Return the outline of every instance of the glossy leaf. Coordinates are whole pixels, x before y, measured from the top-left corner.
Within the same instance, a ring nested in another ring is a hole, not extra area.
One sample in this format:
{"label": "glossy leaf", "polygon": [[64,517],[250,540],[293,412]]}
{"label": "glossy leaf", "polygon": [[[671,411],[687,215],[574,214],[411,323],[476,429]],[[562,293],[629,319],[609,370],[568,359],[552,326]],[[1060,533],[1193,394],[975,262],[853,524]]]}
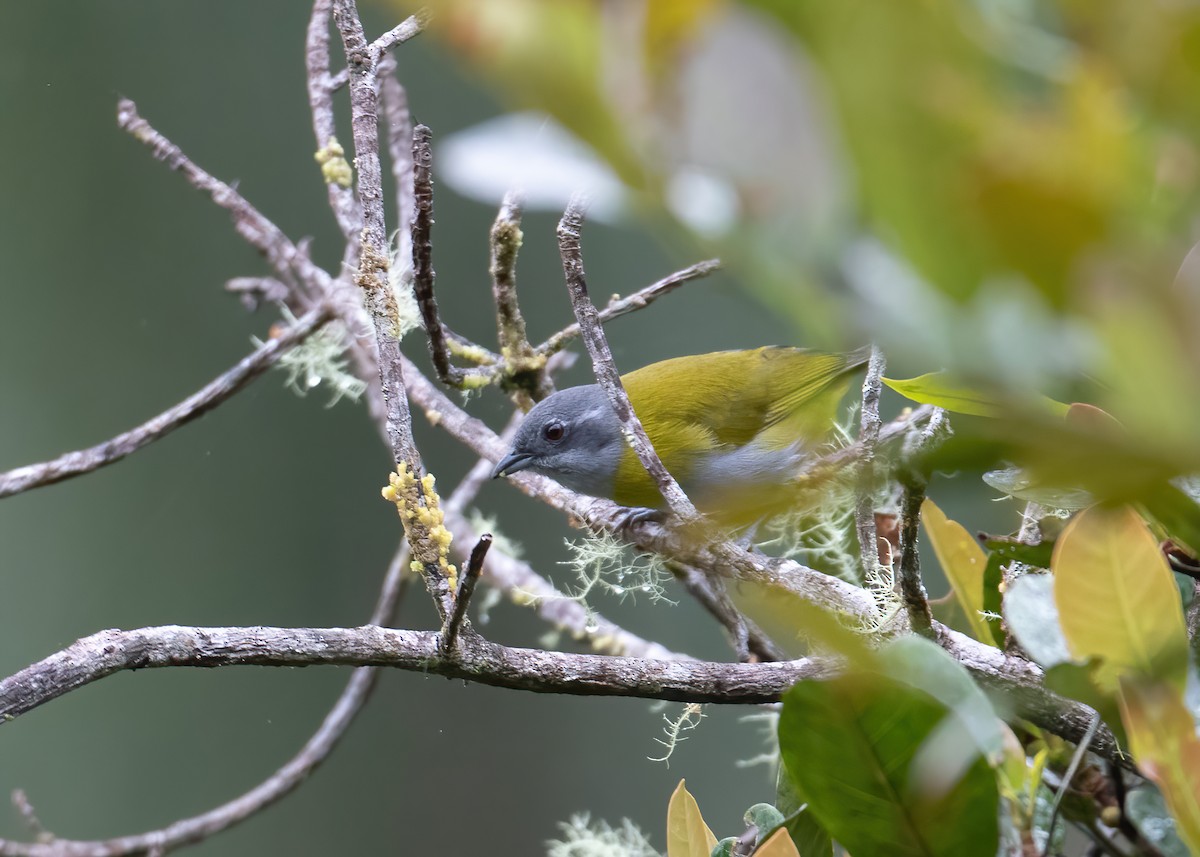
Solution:
{"label": "glossy leaf", "polygon": [[940,646],[924,637],[910,636],[895,639],[880,651],[878,668],[882,673],[917,690],[928,694],[944,705],[963,726],[962,734],[968,735],[980,753],[997,762],[1002,757],[1004,743],[1003,724],[997,717],[990,701],[965,668]]}
{"label": "glossy leaf", "polygon": [[948,519],[932,500],[926,499],[921,507],[921,519],[939,562],[967,618],[975,638],[991,645],[996,644],[989,627],[981,612],[984,607],[984,572],[988,558],[977,542],[959,523]]}
{"label": "glossy leaf", "polygon": [[1166,682],[1134,678],[1121,681],[1120,705],[1133,754],[1141,772],[1157,784],[1176,823],[1179,836],[1195,853],[1200,851],[1200,743],[1193,718],[1183,701],[1181,691]]}
{"label": "glossy leaf", "polygon": [[717,839],[705,823],[695,800],[685,787],[685,781],[681,780],[671,797],[667,815],[667,857],[709,857],[717,844]]}
{"label": "glossy leaf", "polygon": [[1164,678],[1182,691],[1186,679],[1188,644],[1177,587],[1157,543],[1143,521],[1131,508],[1122,506],[1114,509],[1094,507],[1079,514],[1059,536],[1053,558],[1054,588],[1062,629],[1074,660],[1101,659],[1097,677],[1102,690],[1115,691],[1119,675],[1131,673]]}
{"label": "glossy leaf", "polygon": [[760,803],[752,806],[747,810],[743,817],[745,823],[756,828],[758,832],[757,839],[761,842],[764,837],[782,825],[785,819],[779,809],[769,804]]}
{"label": "glossy leaf", "polygon": [[1011,583],[1004,595],[1003,612],[1008,628],[1022,648],[1039,664],[1045,669],[1071,661],[1071,654],[1059,622],[1058,608],[1054,596],[1054,580],[1051,575],[1030,573],[1021,576]]}
{"label": "glossy leaf", "polygon": [[[785,695],[779,730],[781,752],[785,766],[822,826],[854,855],[888,854],[894,857],[994,857],[998,841],[998,790],[995,775],[969,738],[963,737],[953,744],[938,741],[942,724],[951,721],[948,708],[928,694],[878,674],[849,673],[827,681],[802,681]],[[917,759],[932,737],[943,760],[950,754],[973,758],[955,781],[945,782],[923,777]]]}

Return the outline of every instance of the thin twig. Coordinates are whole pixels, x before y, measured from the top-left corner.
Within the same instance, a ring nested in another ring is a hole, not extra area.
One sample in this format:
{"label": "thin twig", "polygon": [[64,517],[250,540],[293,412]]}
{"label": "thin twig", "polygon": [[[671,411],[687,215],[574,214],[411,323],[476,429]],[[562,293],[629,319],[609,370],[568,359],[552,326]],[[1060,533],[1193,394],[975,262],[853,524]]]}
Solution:
{"label": "thin twig", "polygon": [[235,394],[273,365],[292,348],[330,320],[331,312],[326,306],[314,309],[201,389],[184,400],[137,427],[90,448],[70,452],[50,461],[25,466],[0,474],[0,498],[59,482],[110,465],[207,413]]}
{"label": "thin twig", "polygon": [[[380,674],[378,669],[368,667],[356,670],[317,730],[294,756],[268,778],[238,797],[199,815],[179,820],[159,830],[106,840],[82,841],[57,839],[29,844],[0,839],[0,854],[4,857],[118,857],[122,855],[160,853],[204,840],[249,818],[294,791],[330,754],[369,698]],[[398,609],[409,581],[407,552],[402,546],[395,554],[386,574],[371,619],[372,626],[387,623]]]}
{"label": "thin twig", "polygon": [[527,411],[535,402],[551,394],[554,388],[545,369],[547,356],[536,352],[528,340],[525,322],[517,300],[515,272],[518,254],[523,242],[521,227],[522,199],[517,191],[509,191],[505,195],[490,233],[490,258],[489,269],[497,317],[498,341],[505,363],[501,384],[513,390],[518,406]]}
{"label": "thin twig", "polygon": [[[317,149],[322,152],[336,140],[336,124],[333,103],[334,86],[330,70],[330,18],[333,0],[315,0],[307,32],[305,54],[309,103]],[[331,210],[352,254],[356,251],[362,216],[358,201],[349,182],[325,180]]]}
{"label": "thin twig", "polygon": [[232,294],[237,295],[246,309],[251,312],[255,311],[264,303],[286,304],[291,293],[289,288],[282,282],[272,277],[235,277],[226,282],[225,289]]}
{"label": "thin twig", "polygon": [[432,261],[433,194],[431,132],[426,125],[417,125],[413,132],[412,159],[414,165],[413,192],[415,210],[412,222],[412,265],[413,287],[428,339],[430,355],[438,377],[444,384],[460,389],[488,384],[491,374],[480,369],[464,370],[453,365],[443,326],[440,320],[434,290],[435,276]]}
{"label": "thin twig", "polygon": [[926,484],[923,478],[910,471],[902,480],[903,491],[901,502],[899,578],[901,595],[913,630],[917,633],[930,638],[936,638],[926,591],[921,578],[917,540],[921,507],[924,501]]}
{"label": "thin twig", "polygon": [[1082,739],[1078,743],[1075,751],[1063,777],[1061,786],[1055,796],[1049,821],[1046,827],[1045,837],[1048,850],[1053,840],[1053,835],[1062,802],[1099,728],[1101,720],[1099,713],[1093,713],[1093,719]]}
{"label": "thin twig", "polygon": [[[305,311],[326,291],[330,279],[327,273],[314,264],[303,251],[229,185],[215,178],[194,164],[178,147],[157,131],[139,115],[134,101],[123,98],[118,101],[118,126],[149,148],[153,157],[165,163],[170,169],[180,172],[193,187],[207,194],[220,207],[228,211],[239,235],[265,256],[277,276],[288,284],[295,296],[303,301],[297,308]],[[315,291],[313,284],[326,287]]]}
{"label": "thin twig", "polygon": [[384,53],[418,35],[424,28],[428,20],[428,15],[424,10],[409,17],[373,41],[369,47],[374,62],[379,63],[383,57]]}
{"label": "thin twig", "polygon": [[712,579],[701,571],[681,563],[672,562],[667,564],[680,583],[729,633],[740,661],[747,662],[751,656],[760,661],[786,661],[786,654],[757,626],[740,612],[730,599],[722,581]]}
{"label": "thin twig", "polygon": [[394,187],[398,227],[397,232],[397,263],[411,266],[411,225],[414,213],[414,194],[412,149],[413,127],[406,90],[395,77],[396,62],[393,56],[389,55],[381,61],[379,69],[380,83],[380,101],[384,119],[388,152]]}
{"label": "thin twig", "polygon": [[452,653],[456,651],[459,634],[466,619],[467,610],[477,582],[483,569],[483,564],[493,540],[492,534],[483,534],[479,539],[472,550],[458,589],[454,606],[444,624],[440,635],[443,651]]}
{"label": "thin twig", "polygon": [[[672,651],[658,643],[644,639],[619,626],[562,592],[525,562],[496,549],[488,553],[484,567],[485,580],[521,605],[531,608],[541,619],[568,633],[575,639],[587,642],[595,652],[660,660],[690,660],[687,656]],[[453,512],[448,503],[445,509],[445,524],[455,537],[450,550],[460,562],[468,562],[466,546],[473,544],[480,535],[461,513]]]}
{"label": "thin twig", "polygon": [[[719,259],[711,259],[697,263],[672,274],[625,297],[611,301],[599,314],[599,321],[603,323],[647,306],[655,300],[686,283],[706,276],[720,268],[721,264]],[[535,349],[541,354],[554,354],[580,335],[579,323],[575,323],[550,337]]]}
{"label": "thin twig", "polygon": [[699,512],[660,460],[640,420],[634,412],[622,383],[600,322],[598,312],[589,297],[582,257],[581,234],[584,212],[584,199],[576,194],[569,203],[559,223],[557,231],[560,254],[573,308],[587,349],[592,359],[595,378],[608,397],[628,443],[666,501],[669,508],[686,526],[699,522]]}
{"label": "thin twig", "polygon": [[876,452],[881,426],[879,403],[882,386],[882,378],[886,363],[882,351],[873,344],[862,389],[862,400],[860,418],[859,444],[861,448],[859,463],[858,495],[855,514],[863,579],[870,580],[876,577],[876,570],[880,566],[878,536],[875,518],[875,495],[878,488],[878,476],[875,465]]}

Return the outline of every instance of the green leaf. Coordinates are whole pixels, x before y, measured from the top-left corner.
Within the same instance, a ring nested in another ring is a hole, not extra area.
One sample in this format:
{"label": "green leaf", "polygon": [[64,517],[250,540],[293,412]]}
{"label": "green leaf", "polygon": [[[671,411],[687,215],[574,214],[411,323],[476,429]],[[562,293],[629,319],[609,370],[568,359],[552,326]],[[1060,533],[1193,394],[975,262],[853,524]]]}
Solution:
{"label": "green leaf", "polygon": [[[1011,397],[997,395],[955,384],[945,372],[935,372],[908,379],[882,379],[887,386],[903,396],[919,403],[933,405],[955,413],[987,417],[999,417],[1008,413],[1012,406]],[[1038,401],[1050,413],[1057,416],[1065,416],[1069,406],[1040,395]]]}
{"label": "green leaf", "polygon": [[993,553],[988,558],[983,577],[983,608],[986,614],[985,620],[994,639],[1002,641],[1005,637],[1005,633],[1001,619],[1002,607],[1001,586],[1003,582],[1003,566],[1007,564],[1006,560],[1002,557]]}
{"label": "green leaf", "polygon": [[999,536],[989,536],[983,538],[983,544],[994,554],[998,554],[1007,561],[1017,562],[1031,567],[1049,569],[1055,540],[1045,538],[1037,544],[1026,544],[1011,537]]}
{"label": "green leaf", "polygon": [[1127,816],[1144,838],[1160,851],[1164,857],[1191,857],[1192,853],[1179,837],[1175,820],[1168,811],[1160,791],[1153,784],[1148,783],[1129,792],[1126,799],[1125,808]]}
{"label": "green leaf", "polygon": [[1008,628],[1022,648],[1043,668],[1048,669],[1062,663],[1068,663],[1073,660],[1059,622],[1058,608],[1054,598],[1054,578],[1047,574],[1026,574],[1013,581],[1004,594],[1003,612]]}
{"label": "green leaf", "polygon": [[670,798],[667,816],[667,857],[709,857],[717,844],[716,838],[705,823],[695,800],[686,789],[684,780],[682,779]]}
{"label": "green leaf", "polygon": [[[788,772],[823,827],[853,854],[865,857],[882,853],[894,857],[993,857],[998,843],[998,790],[994,772],[943,704],[930,695],[876,673],[847,673],[827,681],[802,681],[785,695],[779,730],[781,753]],[[959,775],[942,779],[937,775],[956,771]],[[936,766],[927,763],[933,755],[942,763]]]}
{"label": "green leaf", "polygon": [[917,691],[926,693],[948,708],[963,727],[963,733],[971,738],[977,750],[994,762],[999,762],[1004,748],[1003,723],[998,719],[990,701],[965,668],[940,646],[924,637],[911,636],[897,638],[886,645],[879,653],[880,671]]}
{"label": "green leaf", "polygon": [[1188,641],[1178,591],[1166,561],[1154,537],[1139,516],[1128,505],[1113,509],[1094,507],[1077,515],[1057,541],[1052,563],[1055,580],[1054,592],[1062,629],[1075,661],[1097,658],[1102,661],[1097,677],[1102,689],[1114,692],[1120,675],[1131,674],[1165,678],[1182,692],[1187,676]]}
{"label": "green leaf", "polygon": [[720,841],[711,853],[710,857],[732,857],[734,853],[734,849],[738,844],[740,840],[736,837],[726,837]]}
{"label": "green leaf", "polygon": [[990,645],[996,645],[991,630],[981,613],[984,608],[984,570],[987,558],[977,541],[958,523],[949,519],[932,500],[926,499],[921,508],[921,519],[939,562],[965,614],[975,638]]}
{"label": "green leaf", "polygon": [[746,825],[755,827],[757,831],[756,842],[761,843],[767,836],[784,823],[784,815],[775,807],[766,803],[759,803],[750,807],[743,816]]}

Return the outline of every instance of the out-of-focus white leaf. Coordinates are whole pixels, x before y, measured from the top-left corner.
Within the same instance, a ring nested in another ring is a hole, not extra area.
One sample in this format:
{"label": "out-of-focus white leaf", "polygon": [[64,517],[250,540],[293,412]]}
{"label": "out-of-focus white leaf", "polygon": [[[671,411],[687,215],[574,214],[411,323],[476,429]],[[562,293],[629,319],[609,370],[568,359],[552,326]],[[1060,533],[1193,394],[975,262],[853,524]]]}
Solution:
{"label": "out-of-focus white leaf", "polygon": [[668,207],[677,218],[698,234],[711,238],[719,237],[727,233],[735,226],[739,216],[740,206],[736,190],[730,182],[714,174],[690,166],[679,170],[671,177],[666,190]]}
{"label": "out-of-focus white leaf", "polygon": [[619,219],[625,210],[626,189],[610,168],[585,145],[551,118],[539,113],[526,112],[502,115],[446,136],[437,147],[437,176],[460,195],[497,206],[507,191],[516,190],[522,192],[526,209],[561,211],[574,192],[587,194],[589,219],[612,223]]}

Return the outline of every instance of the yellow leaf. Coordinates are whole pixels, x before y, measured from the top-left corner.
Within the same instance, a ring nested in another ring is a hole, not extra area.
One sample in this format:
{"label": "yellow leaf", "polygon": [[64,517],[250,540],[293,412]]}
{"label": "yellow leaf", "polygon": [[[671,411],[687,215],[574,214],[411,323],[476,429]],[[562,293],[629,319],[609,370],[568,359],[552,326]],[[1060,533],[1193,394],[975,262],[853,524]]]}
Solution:
{"label": "yellow leaf", "polygon": [[717,846],[717,839],[705,823],[695,800],[686,789],[684,780],[681,780],[671,797],[668,809],[667,822],[667,857],[710,857],[712,850]]}
{"label": "yellow leaf", "polygon": [[[1015,400],[1011,394],[958,385],[946,372],[934,372],[908,379],[882,379],[883,383],[896,392],[916,402],[933,405],[955,413],[993,418],[1004,416],[1010,412]],[[1069,406],[1040,394],[1033,401],[1034,406],[1056,416],[1065,416]]]}
{"label": "yellow leaf", "polygon": [[755,857],[802,857],[786,829],[781,827],[757,848],[754,852]]}
{"label": "yellow leaf", "polygon": [[974,636],[979,640],[990,645],[996,644],[986,621],[981,614],[984,605],[983,582],[987,558],[977,541],[958,523],[948,519],[936,504],[926,498],[921,509],[921,518],[938,560],[960,605],[967,616]]}
{"label": "yellow leaf", "polygon": [[1141,772],[1157,784],[1177,824],[1177,831],[1193,853],[1200,853],[1200,740],[1196,735],[1194,722],[1179,690],[1166,683],[1123,679],[1119,698],[1123,721],[1129,738],[1132,751]]}
{"label": "yellow leaf", "polygon": [[1120,675],[1163,678],[1182,691],[1186,680],[1188,643],[1178,589],[1157,543],[1144,522],[1130,507],[1105,508],[1096,506],[1081,512],[1066,528],[1056,543],[1052,561],[1055,597],[1062,629],[1072,656],[1081,662],[1094,657],[1102,661],[1096,676],[1102,689],[1115,692]]}

